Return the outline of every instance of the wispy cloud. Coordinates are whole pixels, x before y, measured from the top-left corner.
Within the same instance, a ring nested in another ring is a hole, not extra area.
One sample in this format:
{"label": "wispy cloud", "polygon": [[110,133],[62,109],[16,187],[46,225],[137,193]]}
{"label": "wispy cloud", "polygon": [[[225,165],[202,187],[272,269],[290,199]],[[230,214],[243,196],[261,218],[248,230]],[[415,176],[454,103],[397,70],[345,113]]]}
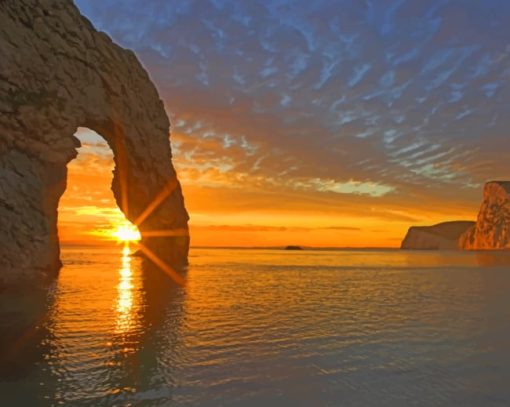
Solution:
{"label": "wispy cloud", "polygon": [[499,0],[453,2],[448,0],[330,1],[238,1],[228,0],[178,1],[148,0],[142,6],[135,0],[76,1],[78,5],[99,29],[106,31],[121,45],[134,49],[156,83],[171,118],[175,161],[185,188],[197,182],[205,188],[258,188],[259,192],[295,190],[321,197],[335,192],[339,208],[363,197],[371,207],[373,199],[396,210],[408,210],[425,200],[444,203],[445,207],[477,205],[480,184],[491,178],[506,178],[510,173],[508,154],[510,54],[510,2]]}

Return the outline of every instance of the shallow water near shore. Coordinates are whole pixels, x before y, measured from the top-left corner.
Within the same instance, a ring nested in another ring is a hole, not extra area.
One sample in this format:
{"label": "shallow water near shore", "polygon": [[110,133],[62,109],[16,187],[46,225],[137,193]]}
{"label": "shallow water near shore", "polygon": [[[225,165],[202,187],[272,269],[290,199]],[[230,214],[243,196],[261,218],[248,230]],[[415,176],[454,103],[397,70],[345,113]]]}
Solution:
{"label": "shallow water near shore", "polygon": [[184,288],[170,283],[160,272],[117,248],[64,247],[61,254],[65,266],[48,294],[38,292],[26,297],[8,293],[0,297],[1,356],[0,361],[0,406],[130,406],[258,406],[262,405],[315,406],[509,406],[510,398],[510,256],[502,253],[416,252],[377,250],[304,251],[217,249],[192,249]]}

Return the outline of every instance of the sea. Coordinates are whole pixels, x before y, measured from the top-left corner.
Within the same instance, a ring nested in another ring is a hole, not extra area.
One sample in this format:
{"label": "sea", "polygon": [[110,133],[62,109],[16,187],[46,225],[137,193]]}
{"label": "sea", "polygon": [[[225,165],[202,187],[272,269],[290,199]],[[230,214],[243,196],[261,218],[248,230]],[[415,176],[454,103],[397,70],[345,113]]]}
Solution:
{"label": "sea", "polygon": [[387,250],[303,250],[212,248],[192,248],[188,270],[183,271],[184,285],[176,284],[149,261],[129,255],[132,247],[62,247],[63,267],[57,280],[48,289],[28,292],[5,292],[0,295],[0,406],[392,406],[510,406],[510,253],[434,252]]}

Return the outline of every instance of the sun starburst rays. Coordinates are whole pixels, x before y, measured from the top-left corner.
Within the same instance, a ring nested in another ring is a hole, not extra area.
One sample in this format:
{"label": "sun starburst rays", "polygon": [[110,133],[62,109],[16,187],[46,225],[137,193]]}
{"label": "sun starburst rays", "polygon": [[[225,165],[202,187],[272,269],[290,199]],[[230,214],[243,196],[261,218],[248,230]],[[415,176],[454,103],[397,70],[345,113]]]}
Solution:
{"label": "sun starburst rays", "polygon": [[[177,176],[173,176],[154,197],[136,219],[133,224],[126,220],[125,223],[120,224],[114,232],[114,235],[119,242],[124,242],[128,247],[130,242],[137,242],[138,246],[145,257],[167,274],[176,284],[183,286],[185,283],[185,279],[165,261],[146,246],[142,241],[143,238],[153,237],[166,237],[189,236],[189,232],[187,228],[183,228],[160,230],[144,230],[140,233],[139,228],[148,217],[174,192],[178,185]],[[128,185],[124,170],[119,170],[121,192],[123,209],[127,207],[127,189]]]}
{"label": "sun starburst rays", "polygon": [[178,184],[177,178],[174,175],[168,182],[154,198],[146,207],[142,212],[137,218],[134,223],[139,226],[160,206],[163,202],[176,188]]}

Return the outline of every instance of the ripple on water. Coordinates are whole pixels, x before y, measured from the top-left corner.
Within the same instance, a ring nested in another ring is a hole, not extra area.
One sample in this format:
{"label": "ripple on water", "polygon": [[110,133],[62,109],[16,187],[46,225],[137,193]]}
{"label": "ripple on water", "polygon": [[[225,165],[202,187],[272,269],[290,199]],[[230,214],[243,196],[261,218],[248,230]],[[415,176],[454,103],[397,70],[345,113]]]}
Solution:
{"label": "ripple on water", "polygon": [[[185,287],[175,287],[144,266],[141,260],[103,251],[67,249],[63,251],[65,265],[53,291],[38,335],[15,351],[35,354],[28,360],[29,368],[24,376],[0,382],[0,400],[35,405],[103,406],[118,405],[337,405],[396,406],[421,405],[510,406],[510,393],[507,385],[510,374],[510,272],[505,261],[464,253],[421,253],[390,251],[287,252],[272,250],[228,250],[194,249]],[[15,326],[16,313],[2,303],[3,327]]]}

